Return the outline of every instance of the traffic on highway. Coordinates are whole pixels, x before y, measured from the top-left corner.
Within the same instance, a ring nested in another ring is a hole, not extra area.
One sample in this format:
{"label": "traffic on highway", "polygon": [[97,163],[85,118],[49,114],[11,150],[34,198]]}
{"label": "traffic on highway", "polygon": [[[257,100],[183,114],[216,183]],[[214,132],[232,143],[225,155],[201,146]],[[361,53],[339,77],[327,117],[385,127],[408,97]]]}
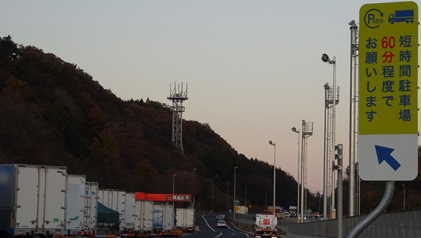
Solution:
{"label": "traffic on highway", "polygon": [[[252,235],[240,230],[225,220],[225,215],[218,215],[208,214],[206,215],[198,215],[196,219],[198,228],[195,233],[183,233],[183,237],[196,238],[218,238],[229,237],[246,238],[253,237]],[[219,221],[226,221],[226,227],[222,226],[218,226]]]}

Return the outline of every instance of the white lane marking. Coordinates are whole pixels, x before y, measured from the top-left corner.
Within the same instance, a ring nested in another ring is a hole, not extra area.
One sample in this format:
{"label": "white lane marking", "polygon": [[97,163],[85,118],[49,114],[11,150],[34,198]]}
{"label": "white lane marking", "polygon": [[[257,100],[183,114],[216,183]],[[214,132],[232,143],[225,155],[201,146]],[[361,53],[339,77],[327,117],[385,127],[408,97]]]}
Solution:
{"label": "white lane marking", "polygon": [[204,216],[203,214],[202,217],[210,229],[214,232],[217,232],[212,228],[211,228]]}
{"label": "white lane marking", "polygon": [[228,228],[232,231],[238,233],[243,234],[247,236],[247,238],[249,238],[249,234],[242,232],[237,231],[233,229],[227,225]]}
{"label": "white lane marking", "polygon": [[220,233],[220,234],[214,237],[215,238],[216,238],[222,235],[222,233]]}

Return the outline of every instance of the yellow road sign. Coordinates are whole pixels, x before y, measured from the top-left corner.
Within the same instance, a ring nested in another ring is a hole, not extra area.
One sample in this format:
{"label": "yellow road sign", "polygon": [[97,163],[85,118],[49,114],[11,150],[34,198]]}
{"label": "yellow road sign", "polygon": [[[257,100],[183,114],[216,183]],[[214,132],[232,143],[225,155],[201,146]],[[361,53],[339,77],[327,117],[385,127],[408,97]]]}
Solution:
{"label": "yellow road sign", "polygon": [[366,4],[360,8],[359,57],[359,122],[358,139],[359,149],[358,153],[359,159],[359,175],[363,180],[376,181],[409,181],[415,179],[418,173],[418,39],[418,5],[413,2],[391,2],[393,3]]}
{"label": "yellow road sign", "polygon": [[413,2],[399,2],[395,3],[367,4],[360,8],[359,69],[359,134],[418,134],[418,107],[417,103],[418,73],[418,5]]}
{"label": "yellow road sign", "polygon": [[239,206],[235,206],[234,210],[237,212],[240,210]]}

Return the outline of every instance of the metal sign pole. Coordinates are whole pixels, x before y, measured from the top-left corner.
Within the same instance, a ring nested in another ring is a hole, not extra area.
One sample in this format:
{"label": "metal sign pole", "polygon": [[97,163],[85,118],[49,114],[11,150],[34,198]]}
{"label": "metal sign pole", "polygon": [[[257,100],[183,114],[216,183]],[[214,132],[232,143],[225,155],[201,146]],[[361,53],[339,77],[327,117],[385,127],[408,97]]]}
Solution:
{"label": "metal sign pole", "polygon": [[348,238],[354,238],[358,237],[359,234],[373,222],[382,214],[389,205],[392,199],[395,185],[393,180],[386,182],[386,183],[384,196],[383,196],[382,200],[375,210],[374,210],[366,217],[359,223],[354,227],[348,236]]}
{"label": "metal sign pole", "polygon": [[338,231],[338,238],[342,238],[343,236],[343,144],[338,144],[337,148],[338,154],[337,152],[338,166],[337,172],[338,174],[338,182],[337,186],[338,192],[337,197],[338,195],[337,202],[337,211]]}

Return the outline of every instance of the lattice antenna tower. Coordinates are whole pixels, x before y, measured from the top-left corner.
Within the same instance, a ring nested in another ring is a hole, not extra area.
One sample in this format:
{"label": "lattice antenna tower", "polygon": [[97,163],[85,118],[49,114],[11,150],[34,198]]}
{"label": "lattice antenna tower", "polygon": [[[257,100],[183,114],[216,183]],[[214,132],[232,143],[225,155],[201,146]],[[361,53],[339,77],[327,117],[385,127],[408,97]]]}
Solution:
{"label": "lattice antenna tower", "polygon": [[184,91],[183,83],[179,84],[175,83],[173,89],[170,83],[170,95],[167,99],[172,101],[173,105],[170,107],[173,113],[172,128],[172,142],[175,146],[177,148],[181,149],[182,153],[184,153],[182,139],[182,114],[185,110],[185,107],[183,105],[183,101],[188,100],[187,93],[187,83]]}

